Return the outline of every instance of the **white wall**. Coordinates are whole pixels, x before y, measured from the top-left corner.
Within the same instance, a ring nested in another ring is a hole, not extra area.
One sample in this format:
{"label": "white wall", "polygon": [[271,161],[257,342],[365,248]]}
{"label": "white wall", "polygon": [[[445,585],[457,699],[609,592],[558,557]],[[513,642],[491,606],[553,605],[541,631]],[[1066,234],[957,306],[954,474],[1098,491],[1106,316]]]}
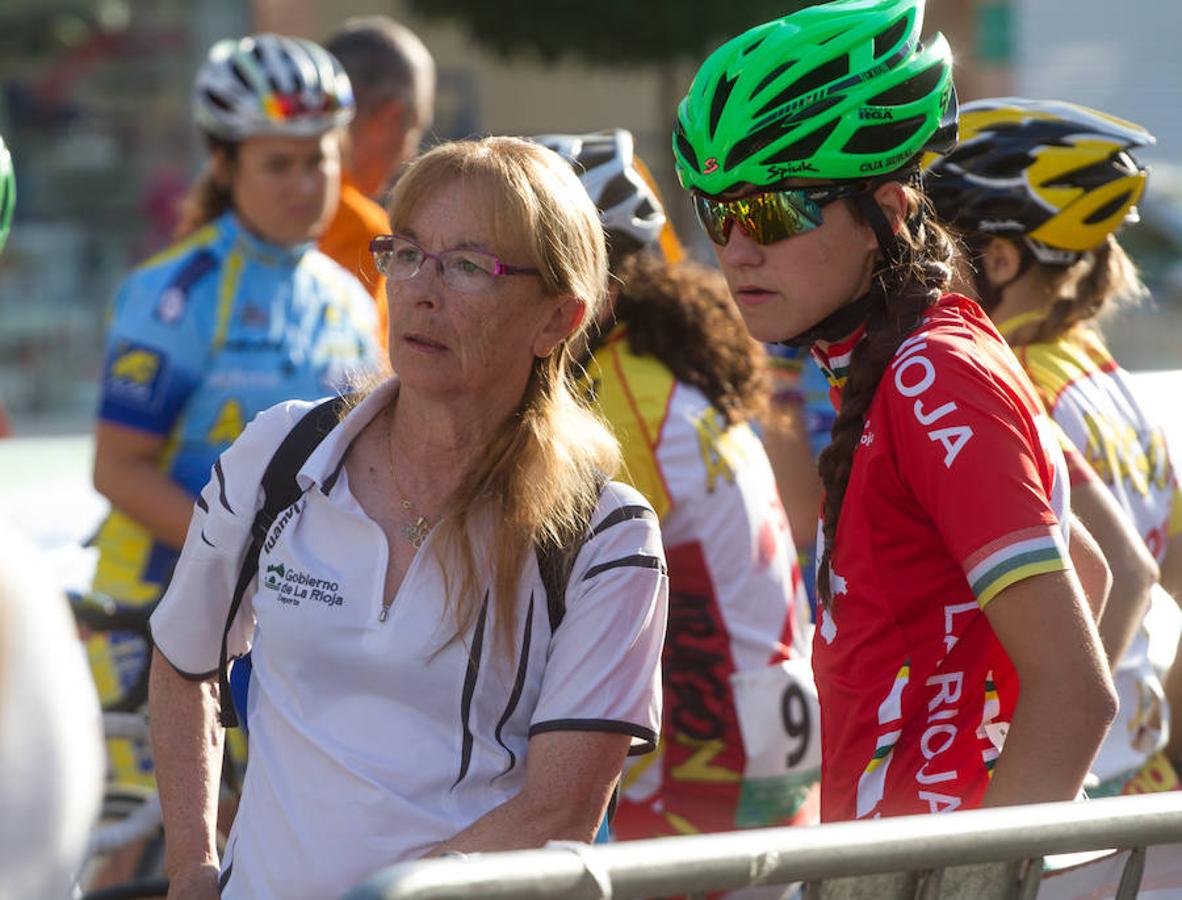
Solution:
{"label": "white wall", "polygon": [[1156,135],[1158,144],[1144,154],[1147,158],[1182,162],[1182,3],[1177,0],[1014,0],[1015,64],[1015,91],[1022,96],[1068,100],[1088,105],[1143,125]]}

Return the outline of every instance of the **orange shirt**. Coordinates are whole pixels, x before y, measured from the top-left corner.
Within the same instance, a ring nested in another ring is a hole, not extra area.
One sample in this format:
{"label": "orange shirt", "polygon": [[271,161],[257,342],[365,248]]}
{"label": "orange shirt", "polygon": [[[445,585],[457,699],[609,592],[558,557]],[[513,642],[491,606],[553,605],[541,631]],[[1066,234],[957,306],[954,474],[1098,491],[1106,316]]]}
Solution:
{"label": "orange shirt", "polygon": [[376,235],[390,233],[389,220],[385,211],[379,204],[363,193],[346,173],[342,172],[340,200],[336,214],[319,241],[320,250],[357,277],[375,299],[378,316],[378,346],[386,346],[387,312],[385,289],[385,278],[376,271],[369,249],[369,241]]}

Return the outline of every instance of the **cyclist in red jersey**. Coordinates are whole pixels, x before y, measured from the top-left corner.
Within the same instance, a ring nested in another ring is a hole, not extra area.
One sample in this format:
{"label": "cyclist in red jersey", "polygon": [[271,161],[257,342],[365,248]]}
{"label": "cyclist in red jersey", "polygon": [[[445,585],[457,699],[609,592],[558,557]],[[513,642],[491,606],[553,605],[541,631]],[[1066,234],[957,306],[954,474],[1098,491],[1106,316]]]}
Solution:
{"label": "cyclist in red jersey", "polygon": [[832,442],[819,461],[825,492],[817,589],[824,605],[814,641],[814,667],[821,700],[823,820],[834,820],[1068,799],[1077,795],[1117,706],[1094,621],[1069,556],[1068,474],[1057,436],[1016,359],[975,302],[947,292],[955,260],[954,244],[930,215],[914,178],[922,152],[949,147],[957,131],[949,46],[941,36],[920,43],[924,0],[837,0],[754,28],[720,47],[704,62],[679,109],[674,144],[677,167],[749,329],[757,339],[809,345],[830,379],[837,413]]}
{"label": "cyclist in red jersey", "polygon": [[973,281],[986,310],[1013,347],[1051,415],[1076,445],[1113,497],[1162,584],[1114,596],[1100,621],[1100,633],[1112,664],[1121,712],[1092,769],[1101,782],[1090,795],[1179,789],[1179,780],[1161,751],[1167,740],[1166,722],[1175,723],[1175,745],[1182,745],[1177,706],[1182,703],[1182,664],[1166,677],[1175,694],[1166,696],[1148,654],[1149,635],[1145,619],[1153,602],[1171,606],[1182,594],[1182,495],[1161,428],[1146,412],[1127,373],[1109,353],[1094,319],[1121,298],[1137,297],[1145,290],[1115,234],[1135,213],[1149,176],[1135,155],[1155,139],[1142,127],[1076,104],[1009,97],[979,100],[964,106],[959,146],[931,163],[926,177],[932,201],[943,220],[962,232],[973,257]]}

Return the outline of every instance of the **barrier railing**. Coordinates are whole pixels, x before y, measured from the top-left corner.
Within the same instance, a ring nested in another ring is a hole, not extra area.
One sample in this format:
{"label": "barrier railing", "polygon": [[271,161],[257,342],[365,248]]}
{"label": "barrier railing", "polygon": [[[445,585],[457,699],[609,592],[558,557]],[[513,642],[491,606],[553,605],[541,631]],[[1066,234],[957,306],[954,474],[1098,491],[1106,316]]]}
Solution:
{"label": "barrier railing", "polygon": [[391,866],[348,893],[343,900],[443,900],[449,898],[568,898],[572,900],[605,900],[686,895],[764,885],[805,884],[805,898],[970,898],[1034,898],[1039,890],[1045,855],[1110,849],[1133,850],[1122,874],[1116,900],[1137,896],[1147,846],[1182,842],[1182,792],[1102,799],[1083,803],[1055,803],[827,825],[811,828],[778,828],[599,845],[565,844],[539,849],[410,862]]}

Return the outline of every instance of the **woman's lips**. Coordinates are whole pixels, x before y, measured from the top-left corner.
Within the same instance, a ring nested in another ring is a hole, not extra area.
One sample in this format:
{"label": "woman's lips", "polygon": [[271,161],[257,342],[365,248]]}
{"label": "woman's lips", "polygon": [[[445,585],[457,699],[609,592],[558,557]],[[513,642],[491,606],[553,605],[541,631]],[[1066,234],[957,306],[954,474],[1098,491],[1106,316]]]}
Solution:
{"label": "woman's lips", "polygon": [[774,299],[778,296],[775,292],[752,286],[738,288],[734,291],[734,295],[737,301],[746,306],[758,306],[768,302]]}
{"label": "woman's lips", "polygon": [[425,352],[432,353],[446,352],[449,348],[446,345],[440,342],[421,334],[413,333],[409,333],[403,336],[403,341],[415,349]]}

